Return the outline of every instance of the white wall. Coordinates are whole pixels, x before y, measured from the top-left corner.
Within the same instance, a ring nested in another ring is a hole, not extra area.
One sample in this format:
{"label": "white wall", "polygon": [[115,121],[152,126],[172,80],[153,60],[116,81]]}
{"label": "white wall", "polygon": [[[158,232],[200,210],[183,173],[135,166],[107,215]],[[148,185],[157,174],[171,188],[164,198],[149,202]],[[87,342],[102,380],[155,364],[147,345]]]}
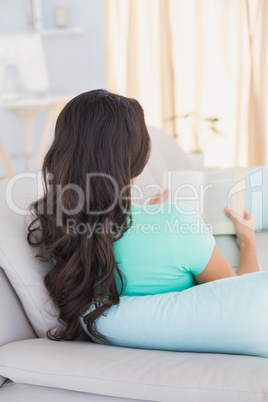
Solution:
{"label": "white wall", "polygon": [[[65,5],[69,7],[69,27],[82,27],[84,32],[79,35],[43,37],[43,41],[51,87],[49,92],[57,94],[75,94],[96,88],[106,88],[106,65],[105,32],[104,0],[43,0],[43,12],[44,28],[48,29],[55,28],[53,17],[53,7],[57,5]],[[22,156],[23,146],[19,123],[14,117],[4,110],[0,108],[0,140],[10,159],[14,173],[23,170],[25,161]],[[0,0],[0,34],[23,31],[27,30],[26,17],[23,0]],[[34,148],[37,153],[46,117],[47,110],[38,115],[34,129]],[[6,175],[5,171],[0,160],[0,176]]]}

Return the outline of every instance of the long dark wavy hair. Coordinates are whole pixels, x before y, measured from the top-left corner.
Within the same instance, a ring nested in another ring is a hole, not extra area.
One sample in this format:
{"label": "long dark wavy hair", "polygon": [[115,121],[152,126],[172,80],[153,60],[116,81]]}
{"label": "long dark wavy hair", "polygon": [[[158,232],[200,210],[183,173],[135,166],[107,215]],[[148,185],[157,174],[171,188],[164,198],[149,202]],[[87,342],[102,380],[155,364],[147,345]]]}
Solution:
{"label": "long dark wavy hair", "polygon": [[[65,106],[57,119],[54,140],[45,157],[42,169],[44,185],[44,196],[32,204],[30,208],[34,218],[28,227],[27,239],[30,245],[40,247],[37,256],[40,260],[54,262],[43,281],[59,311],[59,321],[62,325],[60,329],[50,329],[46,335],[52,340],[73,340],[80,336],[81,330],[80,318],[91,306],[95,306],[83,317],[89,333],[100,340],[106,340],[96,329],[96,320],[112,306],[118,304],[124,285],[124,279],[116,261],[114,251],[114,242],[121,238],[132,222],[130,210],[131,204],[131,192],[130,181],[142,172],[148,160],[150,152],[150,138],[145,124],[143,109],[136,100],[117,95],[104,90],[95,90],[79,94]],[[85,229],[89,228],[91,234]]]}

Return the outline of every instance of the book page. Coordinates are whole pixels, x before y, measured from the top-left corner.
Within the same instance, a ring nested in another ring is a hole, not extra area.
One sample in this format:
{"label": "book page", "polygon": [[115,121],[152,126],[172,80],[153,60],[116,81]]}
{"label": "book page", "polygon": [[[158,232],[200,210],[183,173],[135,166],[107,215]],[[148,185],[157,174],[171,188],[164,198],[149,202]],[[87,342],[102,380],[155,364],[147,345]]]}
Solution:
{"label": "book page", "polygon": [[213,234],[235,234],[235,229],[233,223],[226,215],[224,211],[224,207],[229,207],[234,212],[243,217],[244,209],[244,200],[245,178],[245,169],[241,168],[232,168],[205,172],[205,182],[204,213],[204,218],[207,223],[212,226]]}
{"label": "book page", "polygon": [[164,189],[167,188],[169,192],[167,203],[183,203],[188,205],[195,209],[199,214],[202,214],[202,206],[200,202],[200,194],[202,194],[202,190],[204,185],[204,173],[201,171],[197,171],[183,170],[181,171],[169,171],[164,173],[162,179],[162,185]]}

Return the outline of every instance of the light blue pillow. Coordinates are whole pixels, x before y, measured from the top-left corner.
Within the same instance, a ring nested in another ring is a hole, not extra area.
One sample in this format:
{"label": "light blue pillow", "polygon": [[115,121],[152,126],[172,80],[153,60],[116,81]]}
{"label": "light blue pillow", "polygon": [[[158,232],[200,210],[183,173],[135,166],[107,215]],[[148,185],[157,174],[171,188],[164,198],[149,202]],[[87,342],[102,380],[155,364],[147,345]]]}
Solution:
{"label": "light blue pillow", "polygon": [[[118,306],[114,306],[103,316],[97,320],[97,329],[110,340],[111,344],[125,347],[196,352],[207,352],[241,354],[268,357],[268,272],[259,272],[228,278],[196,286],[180,292],[137,297],[123,296]],[[81,317],[81,324],[87,333],[86,327]]]}

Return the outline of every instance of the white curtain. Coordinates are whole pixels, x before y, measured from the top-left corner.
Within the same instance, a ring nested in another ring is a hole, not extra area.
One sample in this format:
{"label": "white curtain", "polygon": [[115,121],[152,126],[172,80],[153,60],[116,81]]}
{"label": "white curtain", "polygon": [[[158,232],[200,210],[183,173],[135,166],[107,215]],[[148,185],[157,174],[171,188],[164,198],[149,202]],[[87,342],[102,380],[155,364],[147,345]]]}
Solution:
{"label": "white curtain", "polygon": [[268,160],[268,128],[267,123],[268,101],[268,23],[268,4],[267,0],[252,0],[247,3],[248,24],[250,55],[250,79],[248,111],[248,159],[250,165],[267,164]]}
{"label": "white curtain", "polygon": [[[205,152],[205,161],[207,166],[226,167],[236,165],[248,165],[265,164],[267,160],[268,127],[266,122],[268,83],[266,78],[268,43],[268,7],[267,0],[106,0],[108,68],[108,84],[109,90],[137,98],[143,106],[148,124],[164,128],[172,134],[178,136],[178,141],[185,151],[190,151],[196,148],[195,133],[198,138],[198,147]],[[212,134],[212,130],[208,129],[209,123],[205,118],[220,118],[215,126],[221,134]]]}

